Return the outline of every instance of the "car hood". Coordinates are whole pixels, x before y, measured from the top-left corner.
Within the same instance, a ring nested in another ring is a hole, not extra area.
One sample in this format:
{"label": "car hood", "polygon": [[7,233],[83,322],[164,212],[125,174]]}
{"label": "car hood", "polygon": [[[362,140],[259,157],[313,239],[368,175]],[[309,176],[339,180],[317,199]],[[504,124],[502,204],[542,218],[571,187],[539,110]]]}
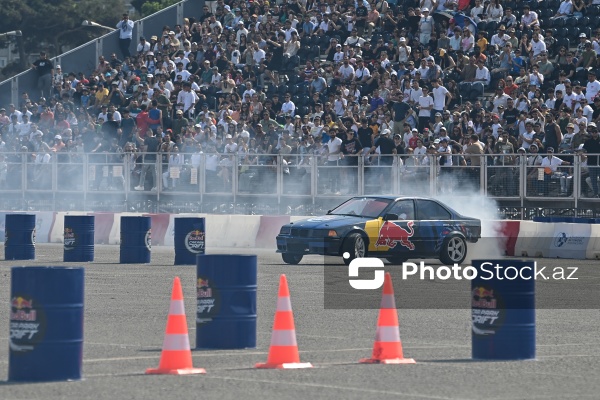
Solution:
{"label": "car hood", "polygon": [[334,229],[340,227],[345,227],[349,225],[358,224],[373,219],[369,217],[353,216],[326,215],[324,216],[314,217],[293,222],[290,226],[294,228],[317,229]]}

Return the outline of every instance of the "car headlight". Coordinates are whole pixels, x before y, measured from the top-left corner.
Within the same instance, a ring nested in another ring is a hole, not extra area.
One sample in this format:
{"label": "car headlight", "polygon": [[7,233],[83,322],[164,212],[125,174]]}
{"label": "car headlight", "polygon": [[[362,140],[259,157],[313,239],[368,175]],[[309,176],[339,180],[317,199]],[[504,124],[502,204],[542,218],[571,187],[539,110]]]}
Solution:
{"label": "car headlight", "polygon": [[327,234],[328,237],[338,237],[338,235],[336,231],[334,230],[329,230]]}
{"label": "car headlight", "polygon": [[287,226],[283,226],[280,231],[280,234],[283,235],[290,235],[291,233],[291,227]]}

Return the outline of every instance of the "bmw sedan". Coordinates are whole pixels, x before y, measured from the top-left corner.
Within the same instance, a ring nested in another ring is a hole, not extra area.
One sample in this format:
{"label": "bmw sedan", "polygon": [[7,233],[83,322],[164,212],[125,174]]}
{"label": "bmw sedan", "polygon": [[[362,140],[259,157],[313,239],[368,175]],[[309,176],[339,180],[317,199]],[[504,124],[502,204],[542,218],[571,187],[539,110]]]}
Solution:
{"label": "bmw sedan", "polygon": [[435,199],[416,197],[369,196],[358,196],[349,199],[323,216],[309,218],[284,225],[276,239],[277,243],[277,252],[282,254],[283,262],[290,264],[298,264],[304,255],[311,254],[333,256],[341,256],[346,264],[359,257],[374,257],[385,258],[392,263],[399,264],[410,259],[427,258],[438,258],[445,266],[463,262],[467,254],[467,243],[476,243],[481,236],[481,220],[461,215]]}

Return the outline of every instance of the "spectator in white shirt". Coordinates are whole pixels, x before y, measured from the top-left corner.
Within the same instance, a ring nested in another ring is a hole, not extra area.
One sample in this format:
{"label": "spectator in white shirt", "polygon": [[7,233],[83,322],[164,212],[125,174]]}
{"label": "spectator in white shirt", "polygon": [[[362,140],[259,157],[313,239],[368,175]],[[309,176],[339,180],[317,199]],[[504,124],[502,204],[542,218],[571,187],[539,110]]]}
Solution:
{"label": "spectator in white shirt", "polygon": [[144,37],[140,37],[140,41],[137,47],[137,50],[138,54],[145,54],[150,51],[150,43],[146,41]]}
{"label": "spectator in white shirt", "polygon": [[534,58],[540,55],[540,53],[545,52],[546,52],[546,45],[540,36],[538,32],[534,32],[530,45],[531,45],[531,50],[530,57]]}
{"label": "spectator in white shirt", "polygon": [[342,67],[341,65],[338,71],[340,75],[341,80],[344,81],[351,81],[354,77],[354,68],[349,64],[349,60],[347,58],[345,59],[344,60]]}
{"label": "spectator in white shirt", "polygon": [[594,99],[600,91],[600,82],[596,78],[596,72],[593,70],[589,70],[588,75],[588,82],[586,86],[586,98],[589,104],[593,103]]}
{"label": "spectator in white shirt", "polygon": [[280,115],[285,115],[290,114],[288,115],[294,116],[295,114],[295,105],[291,100],[291,95],[287,92],[284,97],[284,102],[281,107]]}
{"label": "spectator in white shirt", "polygon": [[552,20],[563,18],[566,18],[572,15],[573,11],[573,5],[571,0],[563,0],[558,9],[556,14],[552,17],[549,18]]}
{"label": "spectator in white shirt", "polygon": [[526,4],[523,7],[523,14],[521,18],[521,23],[520,28],[522,31],[526,31],[530,30],[535,26],[539,26],[538,15],[534,12],[530,11],[530,6]]}

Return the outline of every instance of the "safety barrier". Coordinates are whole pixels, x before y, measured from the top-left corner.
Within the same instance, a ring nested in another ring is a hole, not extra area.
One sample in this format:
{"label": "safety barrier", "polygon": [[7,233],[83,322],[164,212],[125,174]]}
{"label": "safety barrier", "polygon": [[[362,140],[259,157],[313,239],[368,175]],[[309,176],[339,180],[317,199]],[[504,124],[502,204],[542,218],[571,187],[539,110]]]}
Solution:
{"label": "safety barrier", "polygon": [[501,244],[505,251],[505,255],[510,256],[515,256],[515,246],[518,238],[521,221],[514,221],[495,221],[498,223],[496,231],[497,237],[501,240]]}
{"label": "safety barrier", "polygon": [[280,230],[282,226],[291,222],[289,216],[261,216],[260,221],[259,228],[256,237],[255,243],[255,247],[262,248],[270,248],[275,247],[275,239]]}
{"label": "safety barrier", "polygon": [[586,253],[586,259],[591,259],[600,260],[600,223],[591,225],[590,237],[587,248]]}
{"label": "safety barrier", "polygon": [[91,213],[88,215],[93,215],[95,218],[95,244],[110,244],[110,235],[112,228],[114,220],[114,213],[108,212],[106,213],[99,212],[95,213]]}
{"label": "safety barrier", "polygon": [[144,214],[144,216],[151,216],[152,242],[152,246],[164,245],[164,239],[166,235],[169,226],[170,218],[170,214]]}
{"label": "safety barrier", "polygon": [[[179,217],[200,217],[206,219],[206,245],[208,249],[218,247],[262,248],[275,248],[275,241],[281,227],[285,224],[307,218],[303,216],[243,215],[220,215],[197,213],[160,214],[124,213],[49,212],[45,211],[31,213],[36,215],[36,242],[41,243],[64,243],[64,215],[92,215],[96,216],[95,237],[95,244],[120,245],[120,222],[122,216],[150,216],[152,221],[152,245],[172,247],[174,243],[174,218]],[[544,219],[538,218],[534,221],[494,220],[488,222],[493,225],[493,231],[502,255],[521,257],[536,257],[578,259],[600,259],[600,220],[592,218],[553,217]],[[4,219],[6,214],[16,213],[16,211],[4,212],[0,211],[0,244],[4,238]]]}

